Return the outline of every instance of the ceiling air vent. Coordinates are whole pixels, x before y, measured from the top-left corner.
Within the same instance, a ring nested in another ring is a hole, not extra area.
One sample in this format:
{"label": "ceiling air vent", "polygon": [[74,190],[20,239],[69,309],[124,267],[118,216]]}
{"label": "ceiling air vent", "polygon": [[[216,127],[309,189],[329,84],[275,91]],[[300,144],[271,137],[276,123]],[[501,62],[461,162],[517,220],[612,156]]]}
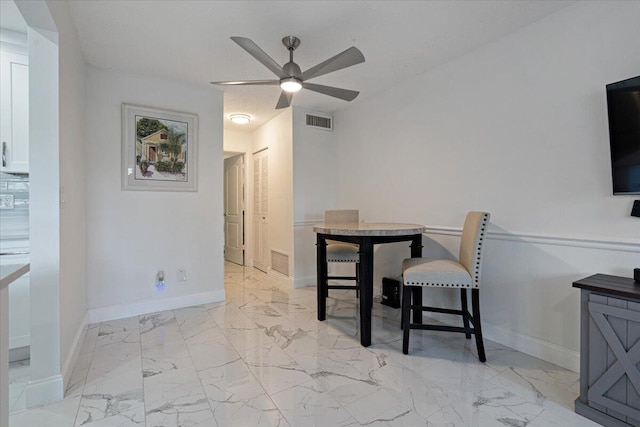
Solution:
{"label": "ceiling air vent", "polygon": [[306,114],[306,125],[309,126],[325,130],[333,131],[333,119],[331,115],[313,113],[311,114]]}

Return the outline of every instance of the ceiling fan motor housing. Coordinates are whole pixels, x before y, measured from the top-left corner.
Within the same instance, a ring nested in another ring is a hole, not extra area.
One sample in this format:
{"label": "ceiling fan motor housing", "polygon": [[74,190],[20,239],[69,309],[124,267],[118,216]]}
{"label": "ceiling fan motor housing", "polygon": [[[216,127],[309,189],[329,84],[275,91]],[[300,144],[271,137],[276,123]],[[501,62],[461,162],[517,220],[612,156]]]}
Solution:
{"label": "ceiling fan motor housing", "polygon": [[287,75],[291,77],[296,77],[300,75],[302,73],[300,68],[296,63],[292,62],[287,62],[283,67],[283,72]]}

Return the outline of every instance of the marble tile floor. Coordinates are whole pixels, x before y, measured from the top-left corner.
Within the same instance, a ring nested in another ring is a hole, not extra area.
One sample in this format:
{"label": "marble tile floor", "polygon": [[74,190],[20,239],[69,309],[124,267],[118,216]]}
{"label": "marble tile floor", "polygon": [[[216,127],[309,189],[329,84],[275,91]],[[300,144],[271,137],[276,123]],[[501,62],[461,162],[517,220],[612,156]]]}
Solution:
{"label": "marble tile floor", "polygon": [[25,390],[30,377],[30,360],[28,359],[9,363],[9,409],[10,413],[18,412],[24,410],[26,406],[25,395]]}
{"label": "marble tile floor", "polygon": [[462,334],[412,331],[410,355],[403,355],[398,310],[374,303],[372,346],[364,349],[359,343],[357,319],[357,300],[353,291],[330,291],[327,322],[316,321],[316,288],[291,290],[288,284],[256,270],[227,263],[225,275],[226,301],[90,325],[63,401],[10,415],[10,427],[143,426],[366,426],[597,426],[573,412],[573,401],[578,395],[578,374],[486,340],[487,364],[478,361],[473,340],[466,340]]}

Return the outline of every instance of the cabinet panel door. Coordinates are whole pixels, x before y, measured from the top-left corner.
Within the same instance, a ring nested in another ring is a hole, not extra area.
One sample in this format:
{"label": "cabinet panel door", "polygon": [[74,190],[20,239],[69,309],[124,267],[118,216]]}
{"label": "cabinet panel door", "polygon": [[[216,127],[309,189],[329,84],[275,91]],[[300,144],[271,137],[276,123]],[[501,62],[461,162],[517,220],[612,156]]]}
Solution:
{"label": "cabinet panel door", "polygon": [[1,170],[11,172],[28,172],[29,158],[29,97],[28,56],[2,51],[0,55],[0,91],[2,115],[1,119],[2,123],[0,138],[0,151],[2,155]]}

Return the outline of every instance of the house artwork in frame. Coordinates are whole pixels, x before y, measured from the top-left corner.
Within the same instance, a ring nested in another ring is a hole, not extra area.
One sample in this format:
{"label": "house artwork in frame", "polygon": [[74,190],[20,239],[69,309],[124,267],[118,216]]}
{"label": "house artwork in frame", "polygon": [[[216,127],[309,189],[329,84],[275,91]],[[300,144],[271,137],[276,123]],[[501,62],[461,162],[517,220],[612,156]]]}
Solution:
{"label": "house artwork in frame", "polygon": [[122,105],[123,135],[123,190],[171,191],[197,191],[197,172],[196,167],[198,117],[194,114],[126,104]]}

